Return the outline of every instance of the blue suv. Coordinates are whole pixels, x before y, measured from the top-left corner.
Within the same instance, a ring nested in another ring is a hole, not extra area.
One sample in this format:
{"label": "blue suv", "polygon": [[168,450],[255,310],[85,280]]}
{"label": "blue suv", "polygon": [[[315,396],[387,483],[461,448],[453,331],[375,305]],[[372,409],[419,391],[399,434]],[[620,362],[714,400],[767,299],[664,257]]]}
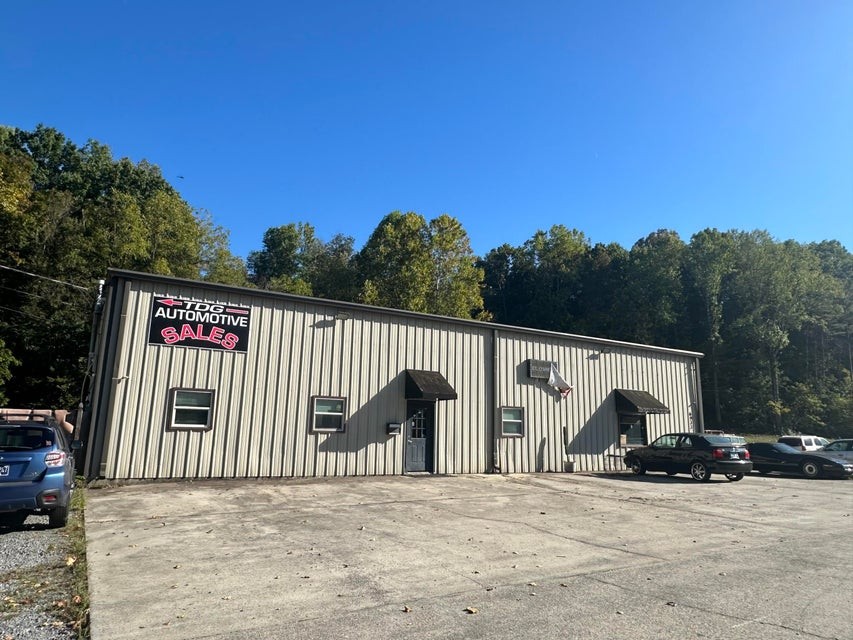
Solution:
{"label": "blue suv", "polygon": [[31,415],[23,416],[19,419],[10,415],[0,417],[0,526],[20,527],[29,514],[47,514],[50,527],[63,527],[67,523],[70,500],[74,479],[74,466],[73,447],[65,430],[49,416]]}

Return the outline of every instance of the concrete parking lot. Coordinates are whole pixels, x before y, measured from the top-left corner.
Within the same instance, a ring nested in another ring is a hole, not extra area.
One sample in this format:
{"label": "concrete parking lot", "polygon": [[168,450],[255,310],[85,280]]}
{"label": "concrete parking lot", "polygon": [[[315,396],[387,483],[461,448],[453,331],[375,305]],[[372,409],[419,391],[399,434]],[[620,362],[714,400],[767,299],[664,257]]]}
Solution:
{"label": "concrete parking lot", "polygon": [[551,474],[506,476],[394,477],[269,481],[230,481],[145,484],[89,491],[86,513],[93,639],[384,638],[668,638],[770,639],[853,638],[853,482],[751,476],[735,484],[715,475],[710,483],[698,483],[685,477],[610,475]]}

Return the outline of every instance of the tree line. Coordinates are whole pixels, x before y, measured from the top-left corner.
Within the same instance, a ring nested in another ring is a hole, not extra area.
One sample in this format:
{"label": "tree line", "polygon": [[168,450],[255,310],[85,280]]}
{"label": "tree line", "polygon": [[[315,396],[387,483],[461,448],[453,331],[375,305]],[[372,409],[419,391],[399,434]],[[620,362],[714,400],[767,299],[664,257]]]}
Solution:
{"label": "tree line", "polygon": [[674,231],[656,230],[627,249],[617,244],[591,244],[582,232],[560,224],[536,232],[520,246],[505,244],[477,257],[460,222],[446,213],[430,220],[415,212],[391,212],[381,220],[362,248],[356,250],[353,238],[342,233],[323,241],[309,222],[289,222],[266,229],[260,247],[243,260],[230,252],[227,230],[215,225],[207,211],[193,209],[153,164],[113,158],[108,147],[93,140],[79,147],[53,128],[38,126],[32,131],[0,127],[0,363],[0,403],[24,406],[77,406],[89,367],[91,317],[98,281],[112,267],[333,299],[703,352],[702,375],[707,426],[759,433],[795,430],[834,436],[853,433],[853,256],[836,240],[815,243],[779,242],[763,231],[703,230],[685,242]]}

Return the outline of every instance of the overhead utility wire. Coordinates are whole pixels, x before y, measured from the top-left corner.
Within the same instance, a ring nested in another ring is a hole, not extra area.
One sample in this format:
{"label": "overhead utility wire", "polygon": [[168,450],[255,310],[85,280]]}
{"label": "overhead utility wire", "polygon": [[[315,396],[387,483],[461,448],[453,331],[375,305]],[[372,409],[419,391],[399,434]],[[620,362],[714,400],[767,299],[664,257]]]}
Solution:
{"label": "overhead utility wire", "polygon": [[29,276],[42,279],[77,289],[88,293],[92,289],[44,276],[17,269],[4,265],[0,265],[0,269],[3,269],[15,272]]}
{"label": "overhead utility wire", "polygon": [[0,309],[32,318],[43,321],[45,317],[40,317],[33,314],[28,313],[8,307],[0,305]]}
{"label": "overhead utility wire", "polygon": [[17,289],[0,285],[0,289],[1,289],[40,299],[48,300],[51,298],[19,289]]}

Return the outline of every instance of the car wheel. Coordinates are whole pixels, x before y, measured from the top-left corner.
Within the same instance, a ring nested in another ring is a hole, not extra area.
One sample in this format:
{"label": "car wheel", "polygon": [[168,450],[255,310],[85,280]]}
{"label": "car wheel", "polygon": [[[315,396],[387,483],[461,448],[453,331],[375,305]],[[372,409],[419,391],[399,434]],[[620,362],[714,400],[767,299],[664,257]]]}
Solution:
{"label": "car wheel", "polygon": [[808,478],[816,478],[820,473],[820,469],[818,463],[810,460],[803,463],[801,467],[801,470],[804,476]]}
{"label": "car wheel", "polygon": [[48,512],[49,522],[49,526],[52,528],[60,528],[66,526],[68,519],[68,506],[64,507],[58,507]]}
{"label": "car wheel", "polygon": [[638,458],[633,458],[630,462],[630,469],[634,475],[643,475],[647,472],[642,462]]}
{"label": "car wheel", "polygon": [[697,460],[691,463],[690,471],[691,475],[695,480],[705,482],[710,480],[711,475],[705,463]]}
{"label": "car wheel", "polygon": [[732,482],[739,481],[743,479],[744,475],[743,473],[735,473],[731,474],[725,474],[727,479]]}

